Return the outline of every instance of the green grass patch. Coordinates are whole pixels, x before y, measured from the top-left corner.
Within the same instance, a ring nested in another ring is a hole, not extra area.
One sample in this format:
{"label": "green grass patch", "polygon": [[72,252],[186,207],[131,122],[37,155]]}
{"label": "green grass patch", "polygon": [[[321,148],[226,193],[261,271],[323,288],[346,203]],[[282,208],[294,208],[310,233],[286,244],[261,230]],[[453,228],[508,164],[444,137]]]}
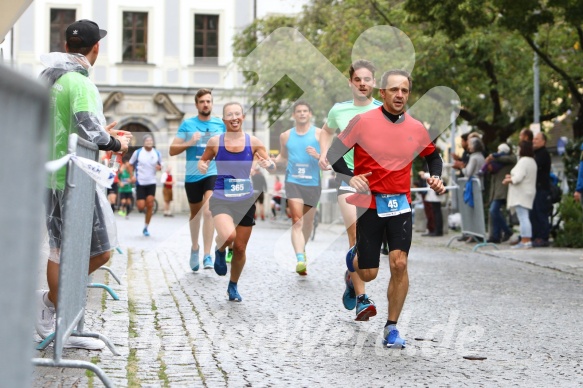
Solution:
{"label": "green grass patch", "polygon": [[166,373],[166,369],[167,369],[166,365],[162,358],[163,352],[159,352],[158,356],[158,360],[160,363],[160,367],[158,372],[158,376],[164,387],[168,387],[170,386],[168,377]]}
{"label": "green grass patch", "polygon": [[[136,311],[132,289],[128,286],[128,306],[129,324],[128,333],[130,341],[128,359],[127,357],[126,375],[128,383],[128,387],[140,387],[141,385],[138,374],[139,368],[139,359],[137,356],[137,349],[131,347],[131,339],[138,337],[138,333],[136,329],[137,316]],[[127,256],[128,256],[127,268],[128,278],[128,285],[131,285],[133,280],[132,265],[133,264],[132,257],[132,251],[128,250]]]}
{"label": "green grass patch", "polygon": [[[107,292],[104,288],[102,291],[102,295],[101,302],[102,311],[105,311],[106,309]],[[106,272],[104,278],[104,284],[109,284],[109,274],[110,273]]]}
{"label": "green grass patch", "polygon": [[[85,374],[88,379],[88,386],[89,388],[93,388],[94,386],[94,379],[95,375],[92,371],[87,369],[85,372]],[[93,356],[90,361],[92,363],[96,365],[99,363],[100,359],[98,356]]]}

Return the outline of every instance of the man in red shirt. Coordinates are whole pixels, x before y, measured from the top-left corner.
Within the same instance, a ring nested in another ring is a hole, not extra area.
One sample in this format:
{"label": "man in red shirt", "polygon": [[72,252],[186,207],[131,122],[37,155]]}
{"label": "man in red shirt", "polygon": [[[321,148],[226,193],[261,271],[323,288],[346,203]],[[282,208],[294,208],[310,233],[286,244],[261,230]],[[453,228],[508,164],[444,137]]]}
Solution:
{"label": "man in red shirt", "polygon": [[[431,177],[427,179],[428,186],[439,194],[445,193],[445,188],[440,178],[443,163],[422,123],[408,115],[405,111],[412,84],[411,76],[403,70],[391,70],[382,75],[380,92],[383,102],[381,107],[356,116],[350,122],[348,126],[334,141],[328,153],[327,158],[336,172],[345,175],[345,180],[358,192],[348,198],[347,202],[355,205],[359,213],[356,227],[356,243],[347,256],[347,267],[350,272],[356,272],[363,281],[368,282],[376,278],[379,268],[380,252],[384,236],[388,239],[391,276],[388,287],[388,318],[384,331],[384,344],[389,347],[405,348],[405,340],[400,337],[396,325],[408,291],[407,259],[412,237],[412,222],[410,188],[410,176],[413,159],[418,155],[426,159]],[[374,304],[365,293],[357,297],[358,308],[367,309],[373,317],[377,312]],[[354,149],[354,173],[349,170],[342,156],[351,149]]]}

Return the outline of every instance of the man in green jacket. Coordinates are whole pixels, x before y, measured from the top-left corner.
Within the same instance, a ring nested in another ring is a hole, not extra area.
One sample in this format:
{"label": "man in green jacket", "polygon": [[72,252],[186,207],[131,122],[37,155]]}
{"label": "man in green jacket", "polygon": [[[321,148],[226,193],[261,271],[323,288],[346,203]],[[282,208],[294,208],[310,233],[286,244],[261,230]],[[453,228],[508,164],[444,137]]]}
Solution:
{"label": "man in green jacket", "polygon": [[[127,132],[120,135],[113,131],[114,123],[106,125],[101,98],[96,87],[88,77],[88,72],[97,59],[99,52],[99,41],[108,33],[104,30],[100,30],[97,24],[88,20],[80,20],[71,24],[66,31],[66,53],[55,52],[42,56],[41,60],[47,68],[41,74],[40,78],[48,83],[51,98],[49,150],[50,159],[54,160],[67,155],[68,136],[74,132],[84,139],[93,142],[102,150],[118,152],[126,152],[131,134]],[[38,291],[38,315],[36,321],[36,328],[39,335],[44,338],[54,331],[54,320],[59,280],[60,249],[62,238],[62,218],[66,171],[64,167],[49,176],[47,184],[46,220],[49,239],[50,252],[47,265],[47,279],[49,291]],[[90,274],[109,260],[111,247],[105,226],[103,213],[96,196],[96,204],[94,209],[89,270]],[[106,345],[98,339],[71,336],[64,347],[92,349],[101,349]]]}

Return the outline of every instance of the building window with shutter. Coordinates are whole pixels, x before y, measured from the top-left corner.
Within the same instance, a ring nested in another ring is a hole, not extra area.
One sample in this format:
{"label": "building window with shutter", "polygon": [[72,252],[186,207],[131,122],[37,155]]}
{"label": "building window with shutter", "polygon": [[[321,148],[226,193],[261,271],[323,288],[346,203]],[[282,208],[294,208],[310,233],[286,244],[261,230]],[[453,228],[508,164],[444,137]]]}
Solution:
{"label": "building window with shutter", "polygon": [[49,48],[50,52],[65,52],[65,32],[68,26],[76,20],[76,10],[72,9],[50,9],[50,37]]}
{"label": "building window with shutter", "polygon": [[122,58],[123,62],[147,62],[148,27],[148,13],[144,12],[123,12],[122,54]]}
{"label": "building window with shutter", "polygon": [[219,37],[219,15],[212,15],[196,14],[194,17],[194,61],[196,65],[217,65],[218,61],[219,45],[218,47]]}

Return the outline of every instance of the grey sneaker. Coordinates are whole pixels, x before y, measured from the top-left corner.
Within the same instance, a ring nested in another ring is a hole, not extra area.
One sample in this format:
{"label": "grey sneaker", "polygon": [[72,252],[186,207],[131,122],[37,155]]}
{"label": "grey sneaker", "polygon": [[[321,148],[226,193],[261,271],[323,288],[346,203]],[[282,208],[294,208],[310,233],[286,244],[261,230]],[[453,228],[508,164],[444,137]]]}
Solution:
{"label": "grey sneaker", "polygon": [[532,248],[532,243],[530,242],[522,243],[524,242],[520,242],[516,244],[511,246],[511,249],[527,249]]}
{"label": "grey sneaker", "polygon": [[104,342],[97,338],[85,337],[70,336],[68,340],[65,342],[64,347],[67,348],[77,348],[91,350],[100,350],[106,347]]}

